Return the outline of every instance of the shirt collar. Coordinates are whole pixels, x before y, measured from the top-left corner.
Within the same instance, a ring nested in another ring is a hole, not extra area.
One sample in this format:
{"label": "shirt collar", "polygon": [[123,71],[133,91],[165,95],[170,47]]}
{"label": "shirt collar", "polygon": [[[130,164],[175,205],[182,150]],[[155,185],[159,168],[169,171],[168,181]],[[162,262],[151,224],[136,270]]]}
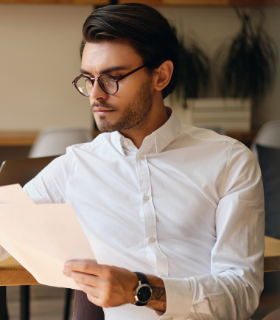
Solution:
{"label": "shirt collar", "polygon": [[[174,112],[170,107],[166,107],[169,118],[162,126],[152,133],[150,135],[146,136],[139,150],[146,153],[151,152],[159,153],[167,147],[175,138],[181,129],[181,125],[179,120]],[[110,134],[112,143],[117,150],[126,157],[126,150],[130,147],[126,146],[125,141],[129,140],[133,146],[132,140],[127,139],[121,134],[117,131],[115,131]]]}

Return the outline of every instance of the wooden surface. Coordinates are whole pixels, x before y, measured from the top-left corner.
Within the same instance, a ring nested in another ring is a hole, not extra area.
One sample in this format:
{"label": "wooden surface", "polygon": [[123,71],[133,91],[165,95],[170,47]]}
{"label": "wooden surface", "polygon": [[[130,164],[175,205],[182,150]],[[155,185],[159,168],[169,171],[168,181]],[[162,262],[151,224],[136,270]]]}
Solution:
{"label": "wooden surface", "polygon": [[0,146],[31,146],[35,140],[36,137],[38,133],[37,131],[0,131]]}
{"label": "wooden surface", "polygon": [[5,260],[0,262],[0,286],[22,285],[33,285],[38,284],[38,283],[33,276],[18,263],[14,258],[10,257]]}
{"label": "wooden surface", "polygon": [[[119,0],[118,2],[119,4],[135,2],[153,6],[155,5],[166,6],[193,6],[198,7],[202,6],[213,7],[244,6],[279,6],[280,4],[278,0],[140,0],[136,1],[128,0]],[[110,4],[110,0],[0,0],[0,3],[11,3],[34,4],[62,4],[93,5],[97,5],[97,6]]]}
{"label": "wooden surface", "polygon": [[[29,285],[38,284],[38,283],[29,272],[22,267],[14,258],[10,257],[0,263],[0,286],[23,285]],[[265,247],[264,270],[265,272],[276,271],[280,271],[280,240],[268,237],[265,237]]]}
{"label": "wooden surface", "polygon": [[265,251],[264,268],[265,272],[278,271],[280,271],[280,240],[265,236]]}
{"label": "wooden surface", "polygon": [[[3,146],[31,146],[34,142],[38,133],[38,131],[0,131],[0,147]],[[94,131],[92,132],[94,139],[99,133],[99,131]]]}

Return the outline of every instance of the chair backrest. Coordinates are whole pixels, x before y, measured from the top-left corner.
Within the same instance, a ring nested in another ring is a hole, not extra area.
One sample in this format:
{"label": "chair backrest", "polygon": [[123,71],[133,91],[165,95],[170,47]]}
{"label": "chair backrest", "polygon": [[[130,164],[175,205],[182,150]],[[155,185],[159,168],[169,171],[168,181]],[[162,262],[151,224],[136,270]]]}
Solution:
{"label": "chair backrest", "polygon": [[38,158],[31,159],[11,160],[7,160],[2,163],[0,170],[0,186],[19,183],[22,187],[23,186],[32,179],[45,167],[54,159],[57,157],[55,155],[50,157]]}
{"label": "chair backrest", "polygon": [[278,120],[274,121],[268,122],[261,127],[252,143],[251,148],[252,152],[258,157],[258,154],[256,146],[257,144],[265,147],[269,147],[280,148],[280,120]]}
{"label": "chair backrest", "polygon": [[31,149],[28,157],[30,158],[51,156],[56,155],[61,155],[65,153],[68,146],[75,144],[89,142],[93,139],[91,132],[89,130],[82,128],[77,128],[55,127],[49,127],[42,130],[38,135]]}

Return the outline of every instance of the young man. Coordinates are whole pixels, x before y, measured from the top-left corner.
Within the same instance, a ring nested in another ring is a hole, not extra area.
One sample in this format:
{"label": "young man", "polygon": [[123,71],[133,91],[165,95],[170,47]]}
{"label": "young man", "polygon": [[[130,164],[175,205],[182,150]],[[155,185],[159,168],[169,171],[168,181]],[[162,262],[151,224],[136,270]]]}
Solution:
{"label": "young man", "polygon": [[61,203],[66,202],[72,204],[82,224],[98,263],[83,261],[70,261],[65,264],[64,274],[74,279],[92,303],[104,307],[105,320],[120,319],[228,319],[248,320],[256,308],[263,285],[264,216],[261,174],[256,160],[251,152],[239,142],[208,130],[182,125],[170,108],[164,106],[163,100],[176,86],[178,71],[178,45],[177,40],[168,23],[156,10],[140,4],[114,5],[95,10],[84,23],[83,32],[81,75],[72,82],[81,94],[88,97],[97,126],[102,133],[90,143],[69,147],[66,154],[56,159],[34,179],[25,186],[26,191],[35,202]]}

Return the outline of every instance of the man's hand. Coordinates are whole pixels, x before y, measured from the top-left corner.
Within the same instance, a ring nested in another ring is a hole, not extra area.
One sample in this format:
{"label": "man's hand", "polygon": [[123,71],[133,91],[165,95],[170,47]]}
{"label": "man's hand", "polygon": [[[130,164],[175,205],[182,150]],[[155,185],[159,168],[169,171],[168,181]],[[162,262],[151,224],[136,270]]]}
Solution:
{"label": "man's hand", "polygon": [[[65,262],[63,274],[73,279],[82,291],[86,293],[89,300],[96,305],[107,308],[108,307],[112,307],[134,302],[135,300],[133,292],[138,285],[138,278],[136,274],[126,269],[117,267],[98,264],[94,262],[84,261],[72,261],[74,260]],[[166,305],[165,291],[163,281],[158,277],[146,275],[153,288],[153,295],[147,306],[153,309],[161,311],[165,311]]]}
{"label": "man's hand", "polygon": [[65,268],[63,271],[64,275],[73,278],[80,289],[86,293],[89,300],[90,301],[95,304],[106,308],[135,302],[133,292],[137,286],[138,278],[136,274],[125,269],[112,266],[102,265],[93,262],[85,261],[69,261],[65,263]]}

